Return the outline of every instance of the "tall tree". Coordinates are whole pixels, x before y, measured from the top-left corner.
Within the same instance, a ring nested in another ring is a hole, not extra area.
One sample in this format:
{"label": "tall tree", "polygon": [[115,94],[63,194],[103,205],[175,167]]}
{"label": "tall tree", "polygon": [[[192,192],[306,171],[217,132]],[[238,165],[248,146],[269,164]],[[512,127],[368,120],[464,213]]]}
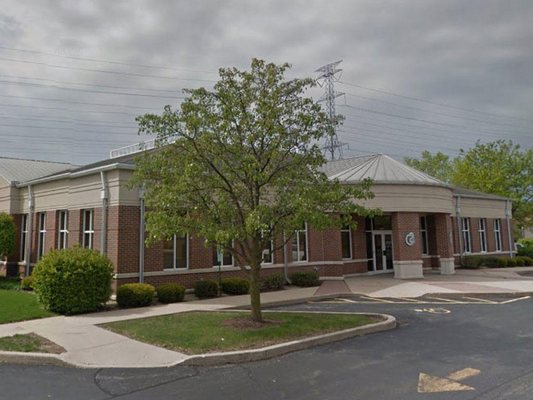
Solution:
{"label": "tall tree", "polygon": [[328,131],[328,118],[313,99],[304,97],[304,92],[315,83],[309,79],[284,79],[289,64],[277,65],[254,59],[248,72],[232,68],[219,70],[220,78],[211,91],[204,88],[185,91],[189,95],[175,112],[167,105],[162,115],[145,115],[138,118],[140,132],[157,135],[158,149],[139,158],[133,181],[133,185],[144,185],[147,210],[147,229],[150,241],[166,239],[177,233],[205,238],[207,246],[215,246],[234,256],[249,278],[252,314],[254,320],[261,321],[260,272],[265,250],[270,249],[272,241],[280,246],[281,237],[287,238],[306,223],[318,230],[354,221],[348,215],[355,213],[366,215],[369,211],[356,203],[356,199],[371,198],[370,181],[365,181],[361,185],[347,186],[328,179],[321,169],[325,160],[317,144]]}
{"label": "tall tree", "polygon": [[474,147],[466,151],[462,149],[457,159],[452,178],[452,182],[457,185],[484,192],[509,197],[513,202],[513,217],[519,228],[527,228],[533,225],[533,149],[522,151],[519,145],[515,145],[510,141],[500,140],[484,144],[478,141]]}
{"label": "tall tree", "polygon": [[420,159],[407,157],[404,159],[407,165],[417,169],[445,182],[450,182],[453,172],[454,167],[453,160],[451,160],[449,156],[441,152],[433,154],[426,150],[424,150],[421,155]]}
{"label": "tall tree", "polygon": [[10,253],[15,249],[16,229],[13,219],[9,214],[1,212],[0,215],[0,261],[5,260]]}
{"label": "tall tree", "polygon": [[502,196],[510,198],[513,202],[513,217],[520,230],[533,226],[533,149],[523,151],[520,146],[514,144],[510,141],[499,140],[483,144],[478,141],[475,146],[467,150],[461,149],[458,157],[451,159],[443,153],[432,154],[424,150],[420,159],[405,158],[406,163],[411,166],[447,182],[470,189]]}

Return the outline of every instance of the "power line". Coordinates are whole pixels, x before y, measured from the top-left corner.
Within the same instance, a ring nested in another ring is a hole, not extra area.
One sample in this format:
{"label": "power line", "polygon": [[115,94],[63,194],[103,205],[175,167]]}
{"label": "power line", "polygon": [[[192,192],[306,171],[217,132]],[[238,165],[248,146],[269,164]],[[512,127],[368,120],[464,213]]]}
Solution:
{"label": "power line", "polygon": [[525,126],[519,126],[507,123],[501,123],[493,121],[488,121],[469,117],[463,115],[459,116],[441,112],[408,105],[401,104],[380,99],[373,98],[365,96],[353,94],[354,93],[345,92],[346,95],[354,97],[377,102],[403,108],[421,111],[427,113],[439,115],[452,118],[472,121],[485,124],[498,125],[506,127],[510,127],[522,129],[530,129]]}
{"label": "power line", "polygon": [[13,119],[22,120],[50,122],[61,123],[66,123],[80,125],[95,126],[110,127],[124,129],[136,129],[139,127],[136,125],[122,125],[115,121],[97,121],[70,119],[69,120],[63,119],[56,119],[42,118],[39,116],[29,117],[31,116],[13,116],[4,114],[0,114],[0,118],[7,119]]}
{"label": "power line", "polygon": [[514,116],[507,116],[507,115],[491,113],[474,109],[465,108],[437,102],[425,99],[396,93],[379,89],[371,88],[356,84],[345,82],[340,80],[339,83],[349,86],[356,87],[362,89],[380,93],[388,95],[407,99],[420,102],[431,104],[439,106],[468,112],[481,114],[488,115],[493,117],[504,118],[519,119],[530,122],[533,122],[533,120],[525,118]]}
{"label": "power line", "polygon": [[158,75],[146,74],[127,72],[121,72],[109,70],[105,70],[88,68],[80,67],[66,66],[35,61],[15,59],[11,58],[4,57],[0,57],[0,60],[4,61],[38,65],[44,66],[52,68],[62,69],[83,71],[87,72],[102,73],[117,75],[154,78],[158,79],[187,81],[215,83],[216,81],[212,80],[191,78],[187,78],[173,77]]}
{"label": "power line", "polygon": [[110,60],[73,56],[60,55],[52,53],[28,49],[14,48],[4,46],[0,46],[0,49],[5,50],[28,53],[39,54],[61,58],[74,60],[94,62],[136,67],[167,70],[182,72],[180,71],[196,72],[212,74],[217,74],[217,72],[213,71],[182,68],[162,66],[152,65],[147,64],[129,63]]}
{"label": "power line", "polygon": [[[48,110],[66,111],[73,112],[91,113],[102,114],[111,114],[124,115],[136,117],[138,116],[138,114],[122,112],[120,111],[114,111],[92,110],[78,110],[69,108],[61,107],[46,107],[40,106],[20,105],[0,103],[0,107],[19,108],[39,109]],[[153,110],[159,110],[157,109],[150,109]]]}
{"label": "power line", "polygon": [[16,82],[10,81],[0,80],[0,84],[8,84],[26,86],[33,87],[52,88],[62,90],[81,92],[90,93],[102,94],[121,95],[125,96],[146,97],[156,98],[179,99],[183,99],[186,97],[180,96],[166,96],[146,94],[125,92],[99,91],[95,90],[75,88],[71,88],[55,85],[48,85],[35,83],[25,82]]}
{"label": "power line", "polygon": [[467,126],[449,123],[433,121],[414,117],[404,116],[397,114],[373,110],[367,108],[354,106],[346,104],[341,106],[366,112],[375,114],[384,115],[390,117],[414,121],[430,124],[455,128],[459,128],[466,129],[471,131],[482,132],[487,134],[491,134],[500,136],[501,132],[476,129],[473,129]]}

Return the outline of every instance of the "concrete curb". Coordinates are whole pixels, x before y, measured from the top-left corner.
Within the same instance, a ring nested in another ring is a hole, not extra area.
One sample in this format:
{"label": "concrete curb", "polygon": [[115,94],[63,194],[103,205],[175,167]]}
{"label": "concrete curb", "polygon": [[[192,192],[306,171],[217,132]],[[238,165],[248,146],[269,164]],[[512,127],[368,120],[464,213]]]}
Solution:
{"label": "concrete curb", "polygon": [[263,360],[280,356],[292,352],[343,340],[351,338],[393,329],[397,326],[396,320],[393,316],[385,314],[363,313],[346,313],[349,314],[362,315],[382,318],[385,320],[372,324],[363,326],[325,334],[266,347],[256,349],[237,351],[196,355],[190,357],[176,364],[176,365],[199,366],[210,366],[237,363],[242,363]]}
{"label": "concrete curb", "polygon": [[[197,355],[192,356],[174,363],[150,367],[154,368],[166,368],[180,365],[187,366],[210,366],[234,363],[240,363],[263,360],[283,355],[288,353],[342,340],[358,336],[394,329],[397,325],[396,320],[393,316],[385,314],[367,313],[326,312],[326,314],[339,314],[366,315],[384,319],[376,323],[359,327],[279,344],[257,349]],[[0,363],[6,363],[50,365],[65,367],[87,368],[104,368],[108,369],[119,368],[146,368],[143,366],[128,366],[90,365],[77,363],[71,360],[64,360],[68,353],[57,354],[39,353],[14,352],[0,351]],[[325,313],[311,311],[310,313]],[[223,310],[229,312],[231,310]]]}
{"label": "concrete curb", "polygon": [[18,352],[0,351],[0,363],[11,363],[18,364],[37,365],[52,365],[66,367],[73,367],[71,366],[82,367],[63,360],[62,355],[56,354],[40,353]]}

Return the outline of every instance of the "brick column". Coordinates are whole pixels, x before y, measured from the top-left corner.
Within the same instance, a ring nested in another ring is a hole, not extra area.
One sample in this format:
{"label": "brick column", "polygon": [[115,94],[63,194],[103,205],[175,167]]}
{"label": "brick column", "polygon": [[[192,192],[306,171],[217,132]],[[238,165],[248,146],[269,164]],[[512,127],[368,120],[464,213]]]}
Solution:
{"label": "brick column", "polygon": [[453,254],[454,250],[453,241],[453,226],[451,217],[447,214],[440,213],[434,215],[435,227],[435,235],[436,253],[439,257],[439,265],[441,274],[445,275],[454,274],[455,272],[455,262]]}
{"label": "brick column", "polygon": [[[421,245],[419,213],[398,212],[392,214],[391,218],[392,222],[392,229],[394,256],[394,266],[395,278],[404,279],[423,278],[423,262],[421,258],[421,254],[422,250]],[[415,237],[413,245],[407,245],[406,236],[412,232]]]}

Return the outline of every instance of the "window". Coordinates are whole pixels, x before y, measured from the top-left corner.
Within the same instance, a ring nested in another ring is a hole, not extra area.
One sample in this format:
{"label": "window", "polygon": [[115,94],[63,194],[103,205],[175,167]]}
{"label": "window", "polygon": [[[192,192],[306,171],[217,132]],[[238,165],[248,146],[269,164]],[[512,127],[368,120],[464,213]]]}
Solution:
{"label": "window", "polygon": [[44,252],[45,245],[46,225],[46,214],[45,212],[41,212],[37,214],[38,228],[38,247],[37,260],[38,260],[43,256]]}
{"label": "window", "polygon": [[[265,245],[265,246],[262,252],[262,263],[265,264],[271,264],[273,263],[274,243],[272,239]],[[262,230],[261,234],[262,238],[264,236],[264,232]]]}
{"label": "window", "polygon": [[28,227],[28,214],[24,214],[22,215],[21,226],[21,242],[20,252],[21,260],[26,260],[27,250]]}
{"label": "window", "polygon": [[463,246],[463,250],[466,254],[471,252],[471,247],[470,226],[470,219],[468,218],[463,218],[461,219],[462,227],[462,234]]}
{"label": "window", "polygon": [[352,259],[352,235],[351,231],[350,226],[343,226],[341,229],[341,238],[342,258],[345,259]]}
{"label": "window", "polygon": [[58,240],[57,249],[66,249],[68,244],[68,211],[64,210],[58,212]]}
{"label": "window", "polygon": [[82,246],[86,248],[93,248],[94,232],[94,214],[93,210],[82,210],[83,226],[83,235]]}
{"label": "window", "polygon": [[293,262],[302,261],[307,261],[308,257],[307,256],[307,223],[300,229],[295,231],[292,241],[292,258]]}
{"label": "window", "polygon": [[164,269],[184,269],[188,268],[188,237],[186,236],[174,235],[172,239],[164,242]]}
{"label": "window", "polygon": [[382,216],[377,216],[373,218],[365,218],[365,231],[384,230],[388,230],[386,231],[392,230],[392,220],[390,215],[380,215]]}
{"label": "window", "polygon": [[485,252],[487,252],[487,247],[486,226],[486,221],[484,218],[480,218],[479,221],[479,227],[478,232],[479,230],[480,244],[480,251],[484,253]]}
{"label": "window", "polygon": [[233,266],[234,262],[233,257],[230,253],[218,252],[216,247],[214,247],[213,250],[213,259],[215,262],[215,267],[218,266]]}
{"label": "window", "polygon": [[427,233],[427,218],[426,216],[422,216],[421,218],[420,216],[420,228],[421,238],[422,250],[422,254],[427,255],[429,254],[428,231]]}
{"label": "window", "polygon": [[501,232],[501,227],[500,220],[495,218],[494,223],[494,231],[495,239],[496,251],[501,253],[502,249]]}

